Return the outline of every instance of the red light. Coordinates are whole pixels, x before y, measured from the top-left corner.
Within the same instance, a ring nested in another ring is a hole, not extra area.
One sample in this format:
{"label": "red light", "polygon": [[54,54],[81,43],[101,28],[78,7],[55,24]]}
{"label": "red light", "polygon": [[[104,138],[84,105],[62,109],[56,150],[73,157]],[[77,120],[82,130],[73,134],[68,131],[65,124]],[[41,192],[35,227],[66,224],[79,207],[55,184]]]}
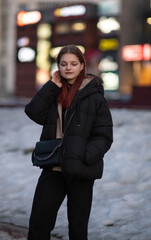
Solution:
{"label": "red light", "polygon": [[145,61],[149,60],[148,61],[151,59],[151,45],[147,44],[145,44],[142,46],[143,54],[143,59],[141,60],[147,60]]}
{"label": "red light", "polygon": [[151,45],[147,44],[143,44],[145,45],[128,45],[123,47],[122,52],[122,56],[123,60],[128,61],[147,61],[151,59]]}
{"label": "red light", "polygon": [[20,11],[17,15],[17,25],[20,26],[24,26],[25,25],[24,22],[24,15],[27,13],[24,11]]}

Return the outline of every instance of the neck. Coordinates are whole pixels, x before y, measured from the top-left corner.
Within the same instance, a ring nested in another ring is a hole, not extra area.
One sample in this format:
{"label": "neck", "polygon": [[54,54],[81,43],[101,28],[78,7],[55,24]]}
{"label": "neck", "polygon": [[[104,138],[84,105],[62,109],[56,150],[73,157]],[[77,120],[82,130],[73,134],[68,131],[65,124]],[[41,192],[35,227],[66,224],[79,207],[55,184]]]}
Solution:
{"label": "neck", "polygon": [[71,87],[73,84],[74,83],[67,83],[67,85]]}

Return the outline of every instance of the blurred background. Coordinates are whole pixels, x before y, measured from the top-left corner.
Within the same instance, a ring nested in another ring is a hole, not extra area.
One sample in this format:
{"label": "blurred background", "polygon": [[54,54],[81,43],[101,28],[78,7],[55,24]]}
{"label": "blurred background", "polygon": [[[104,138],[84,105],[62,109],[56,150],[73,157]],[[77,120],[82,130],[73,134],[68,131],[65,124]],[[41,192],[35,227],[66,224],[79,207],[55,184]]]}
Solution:
{"label": "blurred background", "polygon": [[55,58],[60,48],[67,44],[74,44],[80,47],[85,55],[87,63],[87,69],[89,73],[94,73],[102,78],[104,85],[106,97],[111,107],[118,106],[151,108],[151,0],[94,0],[80,1],[68,0],[64,1],[60,0],[0,0],[0,104],[21,104],[33,96],[38,89],[47,81],[56,69]]}
{"label": "blurred background", "polygon": [[[42,85],[49,80],[56,68],[55,58],[61,47],[67,44],[74,44],[80,47],[85,55],[87,66],[87,71],[101,77],[105,88],[105,95],[111,109],[114,125],[114,142],[111,150],[106,156],[104,176],[101,182],[97,181],[94,190],[94,199],[89,231],[90,239],[135,240],[151,240],[151,220],[150,216],[151,208],[151,141],[151,133],[150,128],[151,110],[151,0],[64,0],[0,0],[0,127],[0,152],[1,158],[0,183],[0,239],[19,239],[10,236],[17,230],[22,236],[26,236],[32,200],[40,169],[32,168],[31,157],[32,151],[41,131],[41,126],[33,122],[24,115],[23,107]],[[66,202],[64,202],[59,214],[55,231],[53,236],[58,236],[58,239],[68,239],[67,223],[65,219],[66,209]],[[14,229],[14,226],[23,227],[27,229]],[[8,232],[9,238],[3,236]]]}

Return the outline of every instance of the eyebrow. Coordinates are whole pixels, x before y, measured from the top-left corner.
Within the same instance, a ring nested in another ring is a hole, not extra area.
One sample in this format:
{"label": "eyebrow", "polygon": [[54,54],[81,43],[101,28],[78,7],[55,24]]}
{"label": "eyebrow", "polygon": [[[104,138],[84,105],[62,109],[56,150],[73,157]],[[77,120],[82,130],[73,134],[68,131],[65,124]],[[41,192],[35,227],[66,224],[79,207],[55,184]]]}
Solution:
{"label": "eyebrow", "polygon": [[[76,61],[71,61],[71,63],[77,63],[79,61],[74,60]],[[63,61],[65,60],[59,62],[63,63],[67,63],[67,61]]]}

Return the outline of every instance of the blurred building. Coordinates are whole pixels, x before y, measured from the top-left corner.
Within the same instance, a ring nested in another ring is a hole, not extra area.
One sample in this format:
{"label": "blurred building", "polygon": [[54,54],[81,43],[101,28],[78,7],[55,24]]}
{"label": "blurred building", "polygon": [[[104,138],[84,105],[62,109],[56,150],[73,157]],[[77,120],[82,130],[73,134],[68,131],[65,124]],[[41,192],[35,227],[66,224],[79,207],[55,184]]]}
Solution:
{"label": "blurred building", "polygon": [[[33,1],[27,0],[0,0],[0,57],[0,96],[4,96],[8,97],[10,96],[14,96],[16,92],[16,48],[17,34],[16,21],[17,13],[22,10],[27,11],[46,9],[52,8],[58,6],[63,3],[64,6],[70,3],[72,1],[68,0],[63,1],[61,0],[43,0],[45,1],[37,0],[31,0]],[[81,2],[82,1],[76,0],[72,0],[73,5],[75,3]],[[90,3],[88,2],[92,2],[94,3],[99,1],[97,0],[90,1],[88,0],[85,2]]]}
{"label": "blurred building", "polygon": [[[106,0],[76,1],[72,0],[72,5],[70,0],[63,1],[49,0],[42,1],[38,0],[29,1],[25,0],[0,0],[1,7],[0,10],[0,51],[1,55],[0,70],[0,96],[10,96],[31,97],[43,83],[47,81],[56,68],[55,61],[55,56],[59,48],[64,45],[70,43],[78,45],[85,54],[89,71],[102,77],[107,97],[114,100],[127,99],[137,105],[151,104],[150,90],[151,86],[151,45],[150,41],[151,25],[151,19],[150,21],[151,11],[150,0]],[[28,21],[23,23],[16,22],[24,18]],[[140,102],[140,98],[146,99]],[[34,23],[32,19],[37,19]]]}
{"label": "blurred building", "polygon": [[125,1],[123,0],[122,3],[121,31],[120,36],[121,41],[120,56],[121,60],[120,61],[120,82],[121,80],[120,88],[120,92],[130,93],[132,97],[132,104],[139,105],[151,105],[151,37],[150,39],[151,31],[151,0],[129,0]]}
{"label": "blurred building", "polygon": [[[51,75],[56,69],[56,63],[55,58],[60,48],[67,44],[73,44],[79,46],[84,53],[89,67],[89,59],[99,54],[98,53],[98,42],[97,25],[98,21],[97,12],[97,5],[89,3],[85,4],[77,4],[75,5],[50,5],[49,8],[43,8],[39,11],[24,12],[20,11],[17,15],[17,56],[16,95],[20,96],[24,95],[29,97],[33,95],[36,90],[42,86],[45,82],[49,80]],[[23,21],[28,18],[32,21],[36,20],[34,24],[30,24]]]}

